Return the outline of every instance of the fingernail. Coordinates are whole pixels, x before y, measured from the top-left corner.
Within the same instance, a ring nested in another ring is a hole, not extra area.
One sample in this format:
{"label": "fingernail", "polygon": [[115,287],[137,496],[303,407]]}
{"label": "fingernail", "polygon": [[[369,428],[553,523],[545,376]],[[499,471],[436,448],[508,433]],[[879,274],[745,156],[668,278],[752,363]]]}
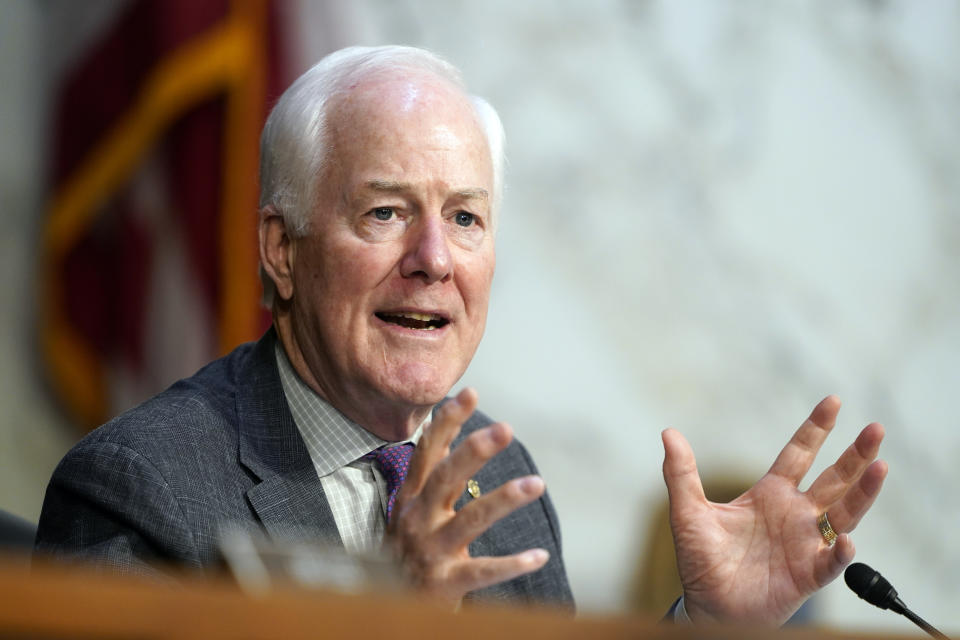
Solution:
{"label": "fingernail", "polygon": [[471,394],[471,389],[468,387],[463,389],[458,393],[456,394],[455,398],[459,405],[463,406],[463,400],[466,396],[468,399]]}
{"label": "fingernail", "polygon": [[531,549],[524,552],[524,560],[530,564],[537,565],[543,564],[549,560],[550,555],[545,549],[539,548]]}
{"label": "fingernail", "polygon": [[495,445],[500,445],[503,439],[502,436],[496,424],[486,427],[485,432],[485,436],[488,441]]}
{"label": "fingernail", "polygon": [[512,429],[505,423],[495,423],[486,427],[486,434],[488,439],[496,446],[507,446],[512,438]]}
{"label": "fingernail", "polygon": [[519,480],[519,487],[524,493],[529,495],[539,493],[544,488],[544,483],[541,477],[537,476],[528,476]]}

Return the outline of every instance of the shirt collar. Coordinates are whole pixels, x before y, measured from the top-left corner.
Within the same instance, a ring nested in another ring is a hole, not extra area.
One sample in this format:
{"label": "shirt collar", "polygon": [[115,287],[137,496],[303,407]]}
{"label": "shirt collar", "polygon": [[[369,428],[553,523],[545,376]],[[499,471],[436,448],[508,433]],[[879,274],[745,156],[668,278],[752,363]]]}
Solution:
{"label": "shirt collar", "polygon": [[279,340],[275,346],[275,355],[283,388],[291,414],[307,448],[319,476],[326,476],[382,446],[411,442],[416,444],[430,420],[430,414],[409,439],[396,443],[391,443],[376,436],[348,418],[321,397],[303,381],[293,368]]}

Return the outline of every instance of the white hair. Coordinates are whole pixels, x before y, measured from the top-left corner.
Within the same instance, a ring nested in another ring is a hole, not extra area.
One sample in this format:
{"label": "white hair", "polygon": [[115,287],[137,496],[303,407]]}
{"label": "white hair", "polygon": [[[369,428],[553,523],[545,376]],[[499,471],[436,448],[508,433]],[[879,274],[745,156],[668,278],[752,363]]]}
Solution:
{"label": "white hair", "polygon": [[[408,46],[383,46],[379,47],[348,47],[329,54],[298,78],[282,95],[272,110],[262,131],[260,143],[260,208],[271,205],[281,214],[288,233],[295,237],[303,236],[308,231],[321,175],[329,158],[330,147],[327,137],[327,107],[333,97],[346,91],[360,79],[376,73],[394,73],[402,69],[429,72],[450,83],[470,100],[486,137],[492,161],[493,190],[491,206],[491,220],[494,230],[502,197],[504,161],[504,131],[496,110],[483,98],[468,94],[456,67],[429,51]],[[263,304],[272,308],[276,286],[261,266],[260,274],[264,289]]]}

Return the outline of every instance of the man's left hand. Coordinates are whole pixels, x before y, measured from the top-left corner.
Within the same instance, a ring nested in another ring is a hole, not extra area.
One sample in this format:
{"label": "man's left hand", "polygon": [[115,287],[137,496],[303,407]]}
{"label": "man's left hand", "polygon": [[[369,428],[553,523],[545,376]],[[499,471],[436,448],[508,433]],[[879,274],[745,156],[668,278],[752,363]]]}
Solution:
{"label": "man's left hand", "polygon": [[[782,451],[770,469],[750,490],[728,504],[710,503],[704,494],[692,449],[680,432],[668,428],[662,436],[665,449],[664,474],[670,500],[670,513],[686,610],[692,621],[779,625],[786,621],[810,595],[836,578],[854,556],[854,546],[849,535],[877,497],[887,472],[887,463],[875,460],[885,430],[877,423],[868,424],[834,464],[825,469],[805,492],[797,488],[833,426],[840,407],[839,399],[831,395],[819,403]],[[817,517],[825,511],[838,537],[830,547],[818,529]]]}

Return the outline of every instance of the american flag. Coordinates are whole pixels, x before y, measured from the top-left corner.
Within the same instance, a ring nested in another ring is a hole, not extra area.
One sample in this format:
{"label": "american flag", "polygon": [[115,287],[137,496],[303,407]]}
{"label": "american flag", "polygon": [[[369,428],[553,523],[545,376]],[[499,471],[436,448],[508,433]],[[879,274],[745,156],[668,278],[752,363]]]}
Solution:
{"label": "american flag", "polygon": [[44,363],[52,387],[75,422],[87,429],[144,399],[240,343],[258,337],[270,319],[259,307],[256,237],[258,135],[268,109],[287,82],[279,46],[277,10],[272,0],[133,0],[122,4],[108,26],[63,75],[53,116],[50,175],[51,195],[42,233],[39,332]]}

